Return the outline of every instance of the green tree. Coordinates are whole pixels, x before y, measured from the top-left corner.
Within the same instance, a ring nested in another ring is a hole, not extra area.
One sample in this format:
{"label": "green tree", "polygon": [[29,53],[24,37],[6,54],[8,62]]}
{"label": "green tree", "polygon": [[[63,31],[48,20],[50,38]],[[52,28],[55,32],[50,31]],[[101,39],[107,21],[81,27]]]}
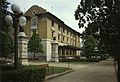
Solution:
{"label": "green tree", "polygon": [[83,47],[83,51],[84,55],[88,58],[91,58],[93,56],[97,57],[97,53],[96,53],[98,48],[97,47],[97,40],[91,35],[87,35],[83,41],[83,44],[84,42],[82,49]]}
{"label": "green tree", "polygon": [[5,57],[7,57],[11,55],[13,50],[13,41],[10,35],[10,30],[5,21],[4,20],[5,16],[9,13],[7,10],[9,3],[5,0],[0,0],[0,56]]}
{"label": "green tree", "polygon": [[[12,41],[13,40],[9,37],[8,33],[9,29],[6,25],[4,19],[5,15],[8,13],[7,10],[9,3],[5,0],[0,0],[0,58],[1,56],[8,57],[6,56],[12,52],[12,48],[11,47],[13,46]],[[1,82],[1,75],[2,73],[1,68],[1,64],[0,67],[0,82]]]}
{"label": "green tree", "polygon": [[34,60],[35,58],[35,54],[38,53],[43,53],[42,47],[43,49],[41,42],[41,40],[38,34],[34,33],[33,34],[28,43],[28,52],[34,53]]}
{"label": "green tree", "polygon": [[[119,72],[120,68],[120,15],[119,17],[120,11],[120,0],[81,0],[79,5],[78,6],[78,7],[75,12],[75,17],[78,21],[79,19],[79,27],[82,28],[80,27],[84,27],[86,28],[89,33],[91,32],[93,36],[98,32],[99,34],[99,39],[98,37],[99,43],[100,47],[101,45],[102,51],[105,50],[106,50],[106,54],[107,53],[114,57],[118,62],[118,82],[120,79],[120,70]],[[91,26],[91,27],[89,27],[89,25],[86,27],[85,26],[85,22],[86,23],[90,24]],[[92,30],[90,29],[89,28],[91,28],[92,27]]]}
{"label": "green tree", "polygon": [[[117,55],[119,51],[118,46],[119,48],[119,45],[115,43],[119,43],[118,34],[119,34],[118,30],[119,32],[119,21],[115,21],[118,20],[119,20],[119,16],[118,12],[119,6],[119,0],[81,0],[80,5],[79,3],[78,7],[75,12],[75,17],[78,21],[79,19],[79,27],[82,28],[80,27],[84,27],[87,28],[86,29],[87,33],[91,33],[95,38],[97,32],[98,34],[99,32],[99,37],[96,39],[98,39],[100,43],[99,44],[100,46],[104,46],[103,48],[107,50],[107,53],[111,54],[110,55],[115,57],[116,59],[117,57]],[[86,27],[85,26],[85,23],[88,23],[88,26]]]}
{"label": "green tree", "polygon": [[4,20],[5,16],[9,13],[7,10],[9,3],[8,4],[7,0],[0,0],[0,30],[5,31],[3,32],[8,32],[9,30],[9,29],[5,21]]}
{"label": "green tree", "polygon": [[1,41],[2,39],[1,45],[2,43],[1,54],[2,52],[1,56],[3,57],[7,57],[5,58],[10,57],[12,57],[13,49],[13,40],[11,38],[10,34],[9,34],[5,32],[6,33],[0,33]]}

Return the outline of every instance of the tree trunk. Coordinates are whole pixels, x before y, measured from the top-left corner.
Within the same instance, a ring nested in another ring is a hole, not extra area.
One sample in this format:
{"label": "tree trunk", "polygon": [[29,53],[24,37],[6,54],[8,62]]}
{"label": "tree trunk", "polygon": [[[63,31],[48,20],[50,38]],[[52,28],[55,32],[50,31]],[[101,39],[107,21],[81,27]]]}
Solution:
{"label": "tree trunk", "polygon": [[[2,55],[2,48],[1,39],[0,42],[0,58]],[[2,74],[1,64],[0,66],[0,82],[1,82]],[[1,38],[1,33],[0,34],[0,40]],[[0,31],[1,32],[1,29]]]}
{"label": "tree trunk", "polygon": [[117,55],[117,63],[118,67],[117,72],[118,78],[118,82],[120,81],[120,28],[119,31],[119,38],[118,36],[119,40],[119,53]]}
{"label": "tree trunk", "polygon": [[[117,72],[118,70],[118,82],[120,81],[120,24],[119,25],[119,32],[118,30],[119,36],[118,35],[119,40],[119,44],[118,42],[119,48],[119,53],[116,55],[118,55],[117,58],[118,56],[117,62],[118,68]],[[118,6],[119,4],[118,9],[118,10],[119,14],[118,12],[119,21],[118,19],[119,23],[120,23],[120,0],[119,1]]]}

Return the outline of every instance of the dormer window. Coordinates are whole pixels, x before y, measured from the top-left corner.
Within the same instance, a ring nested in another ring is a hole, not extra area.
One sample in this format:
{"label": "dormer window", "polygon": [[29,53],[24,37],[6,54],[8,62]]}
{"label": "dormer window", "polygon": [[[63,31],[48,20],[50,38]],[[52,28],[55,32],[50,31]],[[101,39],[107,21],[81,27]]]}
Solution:
{"label": "dormer window", "polygon": [[37,18],[32,18],[31,23],[31,29],[36,29],[37,28],[37,24],[38,24]]}

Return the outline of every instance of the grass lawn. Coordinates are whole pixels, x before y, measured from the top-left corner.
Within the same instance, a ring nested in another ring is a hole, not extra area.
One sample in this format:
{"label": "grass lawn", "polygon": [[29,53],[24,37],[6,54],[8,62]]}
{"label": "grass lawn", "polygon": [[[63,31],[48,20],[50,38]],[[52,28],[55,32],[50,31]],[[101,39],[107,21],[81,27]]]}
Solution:
{"label": "grass lawn", "polygon": [[[51,66],[47,67],[46,68],[46,75],[54,74],[58,73],[61,73],[71,69],[71,68],[60,67],[56,67]],[[40,68],[38,66],[34,65],[30,65],[28,66],[24,66],[28,68],[34,68],[32,69],[36,68]]]}
{"label": "grass lawn", "polygon": [[[69,64],[67,63],[72,64],[89,64],[94,62],[90,62],[80,61],[76,61],[74,62],[60,62],[58,63],[65,64]],[[48,62],[51,63],[53,62]],[[56,63],[55,61],[54,63]]]}
{"label": "grass lawn", "polygon": [[71,69],[71,68],[59,67],[55,67],[49,66],[51,67],[47,68],[46,72],[48,73],[46,73],[47,75],[52,74],[61,73],[67,71]]}

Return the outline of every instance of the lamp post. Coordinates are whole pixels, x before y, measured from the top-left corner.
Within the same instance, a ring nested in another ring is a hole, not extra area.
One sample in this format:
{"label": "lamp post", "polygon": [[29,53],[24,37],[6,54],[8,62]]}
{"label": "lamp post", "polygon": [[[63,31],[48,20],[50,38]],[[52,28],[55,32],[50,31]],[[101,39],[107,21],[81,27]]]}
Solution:
{"label": "lamp post", "polygon": [[21,11],[20,10],[19,6],[15,5],[17,4],[12,4],[11,6],[11,10],[14,12],[10,14],[12,15],[6,15],[5,20],[8,26],[13,26],[14,30],[14,66],[16,70],[17,68],[19,63],[18,60],[18,31],[19,33],[18,27],[21,26],[21,27],[25,26],[26,22],[26,18],[23,16],[23,12]]}

